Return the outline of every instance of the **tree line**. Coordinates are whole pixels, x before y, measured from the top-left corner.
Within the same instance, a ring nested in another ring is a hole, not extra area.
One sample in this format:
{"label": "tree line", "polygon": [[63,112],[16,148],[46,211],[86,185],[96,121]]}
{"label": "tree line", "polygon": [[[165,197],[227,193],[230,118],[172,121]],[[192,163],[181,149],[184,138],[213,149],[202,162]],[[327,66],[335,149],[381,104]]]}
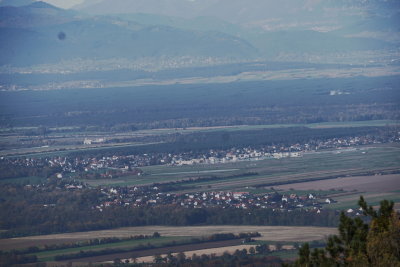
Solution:
{"label": "tree line", "polygon": [[[399,119],[399,109],[397,101],[399,95],[397,88],[398,76],[391,77],[361,77],[326,79],[311,79],[276,81],[253,81],[222,84],[197,84],[150,86],[131,88],[98,88],[95,95],[92,90],[77,89],[67,90],[1,92],[4,113],[0,117],[0,125],[17,127],[42,125],[46,127],[81,126],[96,126],[106,130],[121,125],[130,124],[139,129],[147,128],[173,128],[226,125],[308,123],[334,121],[352,121],[390,119]],[[338,88],[346,88],[345,94],[330,96],[330,91]],[[25,101],[14,101],[22,97]]]}
{"label": "tree line", "polygon": [[158,232],[154,232],[153,235],[139,235],[122,238],[114,237],[97,238],[88,240],[70,243],[54,244],[49,245],[47,244],[43,245],[43,247],[36,246],[32,246],[24,249],[12,250],[12,252],[19,255],[26,254],[42,252],[47,251],[52,251],[64,249],[84,247],[116,243],[133,240],[143,240],[153,238],[158,238],[162,236]]}
{"label": "tree line", "polygon": [[226,224],[243,225],[277,225],[300,226],[308,225],[319,226],[336,226],[339,218],[338,211],[322,209],[320,215],[312,210],[294,210],[290,212],[270,209],[246,209],[214,207],[207,207],[199,209],[194,209],[171,205],[160,205],[148,207],[141,207],[114,205],[101,210],[94,208],[106,199],[99,189],[86,189],[71,191],[57,189],[57,184],[52,187],[30,189],[20,185],[5,185],[0,188],[1,199],[0,204],[0,228],[8,230],[0,233],[0,237],[14,237],[18,236],[107,229],[130,226],[163,225],[179,226],[192,225],[222,225]]}
{"label": "tree line", "polygon": [[385,200],[381,201],[379,210],[375,210],[372,206],[368,206],[362,195],[358,202],[368,222],[359,217],[353,218],[346,216],[343,211],[340,216],[340,220],[338,228],[340,234],[329,237],[325,248],[316,248],[312,251],[307,243],[302,246],[299,251],[299,259],[295,262],[294,266],[303,267],[335,266],[369,266],[373,267],[378,266],[389,266],[393,267],[400,266],[400,214],[395,211],[393,201],[389,201]]}
{"label": "tree line", "polygon": [[250,242],[252,237],[258,237],[261,235],[257,232],[252,233],[241,233],[236,235],[232,233],[223,233],[215,234],[205,237],[196,238],[192,238],[188,240],[166,242],[156,246],[149,243],[145,244],[141,244],[136,246],[132,248],[108,248],[100,250],[93,250],[81,251],[77,253],[63,254],[55,256],[54,260],[59,261],[68,260],[81,258],[98,256],[129,252],[146,250],[156,248],[167,247],[171,247],[179,245],[184,245],[204,243],[238,239],[244,239]]}

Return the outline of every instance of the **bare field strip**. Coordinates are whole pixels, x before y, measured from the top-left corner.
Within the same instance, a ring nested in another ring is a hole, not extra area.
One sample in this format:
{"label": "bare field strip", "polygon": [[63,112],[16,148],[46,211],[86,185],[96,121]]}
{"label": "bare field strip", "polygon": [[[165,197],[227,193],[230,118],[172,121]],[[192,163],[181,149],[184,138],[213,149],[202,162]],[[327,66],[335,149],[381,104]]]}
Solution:
{"label": "bare field strip", "polygon": [[[229,246],[216,248],[212,248],[197,250],[188,251],[184,251],[185,256],[187,257],[191,257],[195,254],[199,256],[204,254],[209,255],[214,254],[218,256],[222,255],[225,252],[232,254],[237,250],[247,249],[248,251],[251,247],[255,247],[255,245],[238,245],[236,246]],[[153,262],[154,258],[154,256],[145,256],[147,257],[142,257],[136,258],[137,262],[142,263],[142,262],[149,263]],[[178,253],[173,253],[174,256],[178,255],[176,254]],[[164,257],[167,255],[161,255]]]}
{"label": "bare field strip", "polygon": [[181,245],[170,247],[157,248],[153,249],[149,249],[141,251],[136,251],[105,255],[92,257],[82,258],[75,261],[84,262],[98,262],[111,261],[116,258],[124,259],[129,258],[136,257],[134,258],[140,257],[144,257],[149,256],[151,257],[157,254],[166,254],[171,252],[176,253],[189,251],[207,249],[215,249],[229,247],[242,244],[242,239],[236,239],[234,240],[221,241],[215,242],[211,242],[195,244]]}
{"label": "bare field strip", "polygon": [[106,230],[60,234],[24,237],[8,239],[0,239],[0,250],[5,250],[22,248],[32,246],[56,244],[81,241],[97,238],[112,237],[127,237],[133,235],[151,235],[155,232],[159,232],[163,236],[208,236],[217,233],[234,233],[236,234],[244,232],[258,232],[263,236],[257,239],[272,241],[291,241],[304,242],[324,239],[326,236],[338,233],[336,228],[324,227],[300,227],[278,226],[234,226],[224,225],[222,226],[190,226],[180,227],[158,226],[131,227]]}
{"label": "bare field strip", "polygon": [[345,175],[351,173],[355,173],[363,171],[363,169],[344,169],[346,170],[332,171],[324,171],[310,172],[298,174],[278,175],[264,177],[260,177],[249,179],[250,180],[237,179],[230,181],[211,183],[209,182],[212,188],[219,188],[237,186],[241,186],[254,185],[266,183],[290,183],[299,179],[310,178],[310,179],[315,178],[315,179],[328,177],[334,175]]}
{"label": "bare field strip", "polygon": [[239,186],[256,185],[266,183],[289,183],[295,181],[299,179],[312,178],[321,178],[328,177],[334,175],[345,175],[349,173],[359,173],[365,170],[358,168],[356,169],[344,169],[336,171],[328,170],[330,171],[318,171],[302,173],[294,174],[273,175],[269,174],[268,175],[252,176],[251,179],[244,179],[245,177],[232,178],[226,179],[221,178],[222,181],[217,181],[198,182],[192,184],[196,185],[200,185],[205,184],[209,185],[213,188],[219,188]]}
{"label": "bare field strip", "polygon": [[[251,247],[255,248],[257,246],[253,245],[238,245],[236,246],[231,246],[216,248],[198,250],[190,251],[185,251],[184,253],[186,257],[191,257],[195,254],[198,256],[205,254],[207,255],[216,254],[214,255],[219,256],[223,255],[223,253],[227,252],[231,254],[232,254],[237,250],[241,250],[246,249],[248,252]],[[142,263],[142,262],[146,263],[150,263],[154,261],[154,256],[149,256],[145,257],[142,257],[136,258],[137,262]],[[285,245],[281,247],[286,250],[292,250],[294,249],[292,245]],[[273,251],[277,248],[274,245],[270,245],[269,247],[271,251]],[[173,253],[174,256],[177,256],[178,253]],[[162,255],[160,256],[164,257],[167,255]]]}
{"label": "bare field strip", "polygon": [[295,183],[277,186],[279,189],[286,190],[292,189],[297,190],[319,190],[342,189],[348,191],[355,190],[359,191],[372,192],[387,192],[400,190],[400,174],[392,174],[390,175],[360,176],[344,177],[333,179],[321,180],[298,183]]}
{"label": "bare field strip", "polygon": [[131,143],[120,143],[101,145],[82,145],[78,146],[74,145],[61,146],[47,147],[21,148],[18,149],[0,150],[0,156],[26,156],[26,157],[30,156],[35,157],[49,155],[54,155],[56,156],[60,154],[65,154],[74,152],[85,151],[93,151],[97,150],[110,149],[110,150],[119,148],[124,147],[132,147],[143,146],[153,144],[159,144],[157,143],[137,143],[133,142]]}
{"label": "bare field strip", "polygon": [[[214,254],[218,256],[222,255],[225,252],[232,254],[237,250],[247,249],[248,251],[251,247],[255,247],[255,245],[234,245],[232,246],[226,246],[210,248],[193,250],[187,250],[183,251],[186,257],[191,257],[195,254],[199,256],[204,254],[209,255]],[[103,261],[103,263],[112,263],[116,256],[122,256],[121,258],[122,260],[131,259],[135,258],[137,263],[152,263],[154,260],[154,255],[159,254],[160,250],[156,250],[151,253],[158,252],[152,255],[140,257],[135,257],[135,255],[131,253],[125,253],[119,254],[107,255],[108,260]],[[87,259],[77,259],[78,262],[47,262],[46,266],[50,267],[71,266],[78,267],[87,266],[91,262]],[[95,262],[100,262],[100,257],[91,257],[90,259],[92,263]],[[293,250],[293,246],[289,245],[284,245],[283,249],[289,250]],[[270,249],[274,250],[274,245],[270,245]],[[176,252],[171,254],[175,256],[180,252]],[[161,254],[162,257],[164,257],[168,254]],[[186,249],[191,249],[191,247],[186,247]],[[105,258],[107,256],[101,256]],[[172,251],[169,250],[168,253]]]}
{"label": "bare field strip", "polygon": [[151,176],[160,175],[165,175],[163,176],[170,175],[189,174],[194,174],[207,173],[215,173],[230,172],[237,171],[241,169],[220,169],[218,170],[212,170],[194,171],[179,172],[169,173],[165,173],[155,174],[151,174]]}
{"label": "bare field strip", "polygon": [[[383,193],[367,193],[363,194],[367,201],[370,199],[376,198],[380,199],[384,199],[391,195],[388,191],[387,193],[381,192]],[[340,197],[338,198],[338,202],[349,202],[353,201],[355,205],[356,204],[359,198],[359,196],[360,194],[355,193],[355,194],[344,197]]]}

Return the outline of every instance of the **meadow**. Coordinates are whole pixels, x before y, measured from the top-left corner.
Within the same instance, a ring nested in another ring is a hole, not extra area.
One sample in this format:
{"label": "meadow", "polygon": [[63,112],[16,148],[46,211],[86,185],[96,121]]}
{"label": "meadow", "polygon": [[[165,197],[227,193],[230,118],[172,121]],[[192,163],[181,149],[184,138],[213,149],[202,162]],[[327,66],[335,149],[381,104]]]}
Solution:
{"label": "meadow", "polygon": [[[292,188],[290,184],[315,180],[329,179],[353,175],[382,173],[399,170],[398,163],[400,159],[400,147],[393,145],[374,145],[372,146],[362,146],[356,149],[330,150],[318,152],[306,152],[302,157],[294,158],[270,159],[255,161],[243,161],[232,163],[183,166],[155,166],[143,167],[144,175],[140,177],[136,176],[113,179],[93,180],[87,182],[93,185],[105,184],[110,185],[147,185],[157,183],[180,182],[194,179],[194,181],[181,183],[184,185],[190,185],[192,191],[227,190],[243,190],[252,187],[277,187],[287,183],[286,189]],[[317,190],[328,190],[336,187],[332,186],[331,188],[306,188]],[[249,177],[249,173],[256,174]],[[211,178],[205,181],[200,179]]]}

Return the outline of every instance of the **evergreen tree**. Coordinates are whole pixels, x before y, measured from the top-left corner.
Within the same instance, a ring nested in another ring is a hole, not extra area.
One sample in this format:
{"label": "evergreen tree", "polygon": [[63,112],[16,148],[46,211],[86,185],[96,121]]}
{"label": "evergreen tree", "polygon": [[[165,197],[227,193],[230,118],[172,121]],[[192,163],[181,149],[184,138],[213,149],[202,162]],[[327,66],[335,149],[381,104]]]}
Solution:
{"label": "evergreen tree", "polygon": [[372,206],[368,206],[362,195],[358,203],[362,210],[365,216],[370,218],[370,224],[365,223],[360,217],[352,218],[348,217],[342,212],[340,218],[339,229],[339,235],[329,237],[326,247],[322,249],[315,248],[311,253],[308,243],[302,246],[299,251],[299,258],[294,265],[307,267],[320,266],[400,266],[400,225],[399,214],[395,212],[393,208],[394,204],[392,201],[383,200],[378,211],[374,210]]}

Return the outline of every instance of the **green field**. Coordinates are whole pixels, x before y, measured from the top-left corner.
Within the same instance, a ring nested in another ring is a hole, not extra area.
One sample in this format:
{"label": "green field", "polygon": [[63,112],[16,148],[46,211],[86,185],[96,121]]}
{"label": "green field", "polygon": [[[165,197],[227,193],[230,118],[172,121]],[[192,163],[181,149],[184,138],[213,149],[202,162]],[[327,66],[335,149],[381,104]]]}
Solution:
{"label": "green field", "polygon": [[268,256],[273,256],[278,257],[284,260],[292,260],[298,258],[298,250],[284,250],[280,251],[275,251],[268,254]]}
{"label": "green field", "polygon": [[[141,130],[130,132],[75,132],[77,127],[73,128],[74,132],[68,132],[49,134],[44,140],[55,142],[51,146],[29,147],[20,147],[20,139],[35,140],[42,140],[41,136],[24,136],[22,131],[20,136],[16,133],[11,132],[8,135],[6,129],[2,129],[3,133],[0,137],[0,144],[4,143],[6,149],[0,149],[0,156],[18,156],[37,157],[60,156],[65,156],[70,153],[81,152],[110,151],[117,149],[148,145],[160,143],[160,141],[152,142],[147,141],[141,142],[130,142],[129,138],[140,138],[152,136],[157,137],[163,136],[165,137],[171,134],[190,134],[212,132],[217,132],[254,131],[266,129],[297,127],[306,127],[311,129],[353,127],[362,127],[373,126],[377,127],[399,125],[399,121],[389,120],[374,120],[370,121],[327,122],[323,123],[299,124],[282,124],[260,125],[247,125],[225,126],[205,127],[183,128],[171,128],[159,129]],[[107,144],[86,146],[81,143],[85,137],[99,138],[97,137],[104,137],[108,140],[115,138],[128,138],[129,141],[115,142]],[[18,130],[26,130],[32,128],[22,128]]]}
{"label": "green field", "polygon": [[0,156],[19,157],[46,157],[66,156],[69,154],[75,152],[89,151],[104,150],[111,150],[119,148],[134,147],[154,144],[156,143],[129,143],[125,144],[116,144],[93,146],[88,147],[82,146],[73,146],[69,145],[67,146],[63,146],[40,148],[26,148],[7,150],[0,150]]}
{"label": "green field", "polygon": [[[303,157],[297,158],[270,159],[259,161],[247,161],[232,163],[209,165],[175,166],[152,166],[142,168],[144,172],[144,176],[125,177],[112,180],[105,180],[87,181],[93,185],[105,184],[112,185],[126,185],[131,186],[165,182],[186,180],[192,178],[206,178],[212,176],[216,178],[213,180],[201,181],[197,181],[186,184],[194,187],[193,191],[204,190],[225,190],[254,189],[254,186],[266,185],[267,189],[281,183],[286,183],[297,182],[306,179],[311,180],[328,178],[334,176],[356,175],[368,172],[382,171],[392,169],[399,169],[398,162],[400,162],[400,148],[395,145],[378,145],[374,146],[366,146],[355,149],[341,150],[339,154],[333,150],[305,153]],[[257,175],[247,175],[250,173],[257,173]]]}
{"label": "green field", "polygon": [[189,240],[189,237],[176,236],[178,237],[166,237],[154,238],[138,240],[132,240],[106,244],[80,247],[64,249],[54,250],[35,253],[29,255],[36,255],[40,261],[49,261],[54,260],[54,256],[61,255],[77,253],[81,251],[96,251],[109,248],[110,249],[127,249],[134,248],[141,245],[146,245],[150,244],[156,247],[159,247],[166,243],[175,241],[177,242]]}
{"label": "green field", "polygon": [[[382,193],[378,194],[369,192],[362,193],[362,194],[369,205],[376,206],[378,206],[383,199],[390,200],[396,203],[400,203],[400,192],[398,191],[393,191],[395,192],[390,192]],[[328,207],[327,205],[326,208],[343,210],[346,209],[352,208],[353,209],[358,209],[358,207],[357,203],[360,196],[360,193],[354,193],[356,194],[349,195],[342,197],[338,197],[334,199],[339,202],[332,204],[331,203]]]}
{"label": "green field", "polygon": [[369,120],[367,121],[357,121],[335,122],[312,123],[308,124],[280,124],[258,125],[246,125],[226,126],[204,127],[183,128],[169,129],[171,128],[161,129],[141,130],[136,132],[137,134],[150,135],[162,134],[181,133],[207,132],[214,131],[219,131],[223,130],[228,131],[243,131],[265,129],[274,128],[297,127],[320,128],[327,128],[350,127],[356,127],[375,126],[377,127],[382,126],[395,125],[399,125],[400,123],[399,121],[391,120]]}

